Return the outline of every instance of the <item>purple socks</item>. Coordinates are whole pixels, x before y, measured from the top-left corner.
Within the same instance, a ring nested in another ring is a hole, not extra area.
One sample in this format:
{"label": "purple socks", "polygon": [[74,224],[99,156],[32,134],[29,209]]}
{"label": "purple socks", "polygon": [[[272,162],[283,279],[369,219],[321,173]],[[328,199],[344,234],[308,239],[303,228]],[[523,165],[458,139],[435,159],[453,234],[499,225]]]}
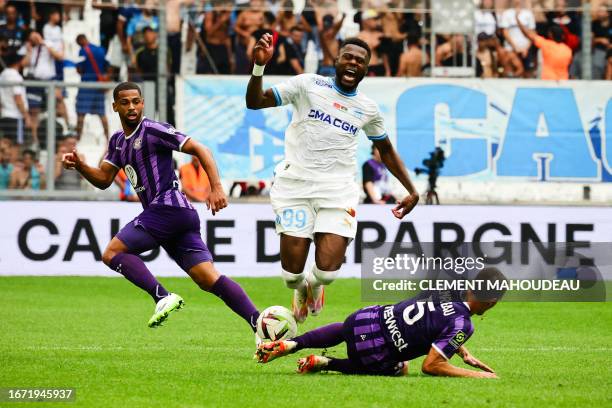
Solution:
{"label": "purple socks", "polygon": [[250,326],[253,331],[256,331],[256,321],[260,314],[248,296],[238,284],[224,275],[221,275],[212,287],[211,292],[222,300],[233,311],[245,320]]}
{"label": "purple socks", "polygon": [[343,332],[343,323],[334,323],[312,330],[292,339],[297,343],[297,350],[305,348],[326,348],[336,346],[344,341]]}
{"label": "purple socks", "polygon": [[136,255],[125,253],[120,253],[111,259],[109,267],[115,271],[122,274],[131,282],[135,285],[144,290],[152,297],[155,303],[170,293],[161,285],[148,269],[140,258]]}

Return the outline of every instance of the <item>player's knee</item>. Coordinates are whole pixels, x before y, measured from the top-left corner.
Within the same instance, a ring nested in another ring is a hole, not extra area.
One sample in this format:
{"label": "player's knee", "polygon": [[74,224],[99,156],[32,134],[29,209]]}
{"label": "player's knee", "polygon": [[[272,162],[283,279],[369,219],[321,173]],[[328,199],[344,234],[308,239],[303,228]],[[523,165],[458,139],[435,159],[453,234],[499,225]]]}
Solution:
{"label": "player's knee", "polygon": [[115,248],[113,248],[110,244],[105,250],[103,254],[102,255],[102,260],[104,264],[110,267],[112,262],[113,258],[120,253],[122,252]]}
{"label": "player's knee", "polygon": [[316,260],[316,267],[321,271],[335,271],[339,270],[342,264],[342,260],[338,261],[331,259],[325,259],[323,260],[320,259]]}

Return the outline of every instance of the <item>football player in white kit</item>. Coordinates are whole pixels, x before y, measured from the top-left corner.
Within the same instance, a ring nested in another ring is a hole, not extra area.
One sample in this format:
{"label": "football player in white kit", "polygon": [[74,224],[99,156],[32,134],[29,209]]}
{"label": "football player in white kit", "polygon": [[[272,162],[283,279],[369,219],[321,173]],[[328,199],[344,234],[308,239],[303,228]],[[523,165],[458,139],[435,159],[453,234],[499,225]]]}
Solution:
{"label": "football player in white kit", "polygon": [[[285,158],[277,165],[270,195],[276,218],[276,230],[280,237],[280,253],[283,278],[287,287],[294,290],[292,306],[296,320],[303,323],[309,312],[314,316],[320,313],[324,300],[324,286],[334,282],[343,261],[347,246],[356,234],[355,210],[361,190],[356,182],[357,163],[356,158],[359,131],[363,130],[380,152],[383,162],[409,193],[391,212],[400,220],[417,204],[419,196],[410,179],[403,163],[387,136],[377,104],[358,91],[357,86],[366,74],[371,53],[367,44],[358,38],[347,39],[341,46],[335,65],[336,75],[332,78],[311,74],[298,75],[265,91],[262,87],[262,78],[265,64],[271,59],[273,52],[273,36],[265,33],[254,48],[254,66],[246,94],[246,106],[252,110],[292,104],[294,108],[292,120],[285,133]],[[309,272],[304,270],[310,246],[313,239],[315,244],[315,263]]]}

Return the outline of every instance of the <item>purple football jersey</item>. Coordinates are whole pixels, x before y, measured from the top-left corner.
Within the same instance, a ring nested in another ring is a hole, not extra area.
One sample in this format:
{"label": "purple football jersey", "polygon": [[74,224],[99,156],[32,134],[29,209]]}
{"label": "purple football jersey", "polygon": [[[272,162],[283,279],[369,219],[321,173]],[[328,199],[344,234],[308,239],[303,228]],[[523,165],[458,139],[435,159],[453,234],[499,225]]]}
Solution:
{"label": "purple football jersey", "polygon": [[382,306],[380,321],[383,334],[393,350],[397,361],[407,361],[427,354],[432,346],[446,359],[450,359],[472,334],[474,329],[471,322],[470,311],[466,302],[453,302],[453,295],[449,292],[442,291],[440,292],[432,292],[428,298],[412,298],[393,305]]}
{"label": "purple football jersey", "polygon": [[144,208],[154,204],[166,205],[194,209],[186,197],[179,189],[179,183],[173,168],[172,155],[173,150],[180,151],[189,137],[179,132],[170,125],[144,118],[132,134],[126,136],[124,131],[118,131],[111,136],[107,152],[104,160],[117,168],[123,168],[129,180],[137,194]]}

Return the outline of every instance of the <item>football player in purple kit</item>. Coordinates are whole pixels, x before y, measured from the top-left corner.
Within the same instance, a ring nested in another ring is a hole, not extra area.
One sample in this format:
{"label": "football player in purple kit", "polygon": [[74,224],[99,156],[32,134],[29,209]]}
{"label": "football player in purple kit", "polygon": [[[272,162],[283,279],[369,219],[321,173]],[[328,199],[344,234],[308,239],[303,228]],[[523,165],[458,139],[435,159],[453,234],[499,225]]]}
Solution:
{"label": "football player in purple kit", "polygon": [[[425,355],[421,370],[428,375],[482,378],[498,378],[494,371],[471,354],[464,345],[474,331],[470,315],[481,315],[496,304],[505,292],[492,290],[472,291],[468,290],[463,296],[464,301],[457,301],[456,295],[447,291],[429,292],[393,305],[371,306],[358,310],[347,318],[344,323],[334,323],[311,331],[292,339],[260,344],[255,356],[259,362],[264,363],[306,348],[329,348],[346,341],[348,359],[341,359],[312,355],[298,360],[298,372],[335,371],[347,374],[406,375],[409,360]],[[497,268],[484,268],[474,279],[486,281],[500,281],[506,279]],[[477,371],[454,366],[448,362],[454,354],[459,354],[465,363],[481,370]]]}
{"label": "football player in purple kit", "polygon": [[123,168],[144,207],[143,211],[113,238],[103,253],[103,262],[112,269],[122,274],[131,282],[148,293],[156,304],[155,312],[148,323],[148,327],[157,327],[168,318],[170,313],[181,308],[185,303],[179,295],[167,291],[150,272],[138,254],[162,246],[172,258],[193,280],[202,289],[219,297],[254,330],[259,312],[241,287],[234,281],[218,272],[214,266],[211,254],[201,237],[198,213],[182,192],[172,166],[172,151],[178,151],[198,157],[210,179],[211,191],[206,203],[213,215],[227,206],[226,196],[222,188],[215,162],[209,149],[165,123],[156,122],[143,116],[144,101],[139,87],[135,83],[125,82],[118,85],[113,92],[113,110],[118,113],[123,129],[113,134],[109,141],[108,150],[99,168],[90,166],[80,160],[76,150],[63,156],[64,168],[76,170],[97,188],[106,189],[112,184],[117,172]]}

